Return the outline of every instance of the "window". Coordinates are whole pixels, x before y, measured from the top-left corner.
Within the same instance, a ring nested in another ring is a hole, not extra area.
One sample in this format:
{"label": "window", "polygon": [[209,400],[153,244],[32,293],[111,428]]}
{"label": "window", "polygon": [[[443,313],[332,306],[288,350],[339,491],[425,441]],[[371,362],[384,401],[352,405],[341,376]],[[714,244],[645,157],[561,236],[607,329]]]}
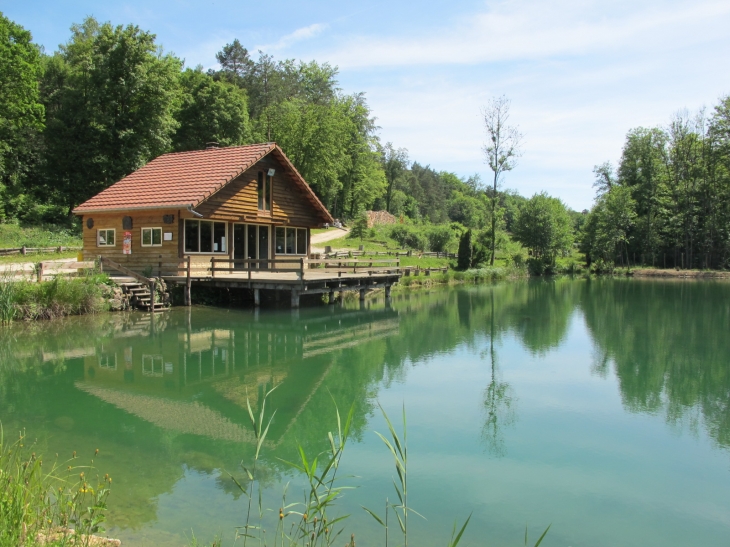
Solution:
{"label": "window", "polygon": [[141,242],[142,247],[156,246],[162,246],[162,228],[142,228],[141,233],[142,237]]}
{"label": "window", "polygon": [[275,231],[275,236],[276,254],[303,255],[307,255],[307,230],[303,228],[277,227]]}
{"label": "window", "polygon": [[271,211],[271,206],[272,198],[271,194],[273,177],[266,175],[262,172],[258,172],[257,191],[258,209],[262,211]]}
{"label": "window", "polygon": [[184,249],[186,253],[227,253],[227,222],[220,222],[197,220],[190,220],[186,219],[184,231],[185,238]]}
{"label": "window", "polygon": [[108,246],[115,246],[115,229],[101,229],[97,231],[97,244],[99,247]]}

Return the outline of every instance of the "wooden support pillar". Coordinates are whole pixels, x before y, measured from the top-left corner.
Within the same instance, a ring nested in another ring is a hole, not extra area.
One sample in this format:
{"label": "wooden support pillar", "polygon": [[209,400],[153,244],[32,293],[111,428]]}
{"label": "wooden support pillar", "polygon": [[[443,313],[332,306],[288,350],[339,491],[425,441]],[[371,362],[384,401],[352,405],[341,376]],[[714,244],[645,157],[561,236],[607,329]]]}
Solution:
{"label": "wooden support pillar", "polygon": [[300,296],[299,291],[295,289],[291,289],[291,309],[295,309],[299,308]]}
{"label": "wooden support pillar", "polygon": [[363,288],[359,290],[359,299],[361,302],[365,301],[366,289]]}
{"label": "wooden support pillar", "polygon": [[191,306],[191,288],[190,283],[186,283],[185,287],[184,288],[184,305],[187,306]]}
{"label": "wooden support pillar", "polygon": [[258,307],[260,306],[260,289],[256,289],[258,288],[254,289],[253,288],[254,294],[254,304],[257,308]]}
{"label": "wooden support pillar", "polygon": [[391,297],[391,285],[386,285],[385,288],[385,297],[386,299],[390,299]]}
{"label": "wooden support pillar", "polygon": [[330,289],[328,297],[328,303],[330,304],[334,304],[335,302],[335,293],[333,289]]}

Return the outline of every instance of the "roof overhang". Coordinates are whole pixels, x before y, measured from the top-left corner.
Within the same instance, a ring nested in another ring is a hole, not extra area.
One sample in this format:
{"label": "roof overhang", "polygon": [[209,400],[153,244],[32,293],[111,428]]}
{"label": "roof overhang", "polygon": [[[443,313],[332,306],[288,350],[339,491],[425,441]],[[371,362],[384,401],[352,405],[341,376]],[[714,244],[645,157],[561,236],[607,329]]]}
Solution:
{"label": "roof overhang", "polygon": [[115,213],[129,211],[152,210],[178,209],[183,208],[187,209],[195,206],[191,203],[176,203],[172,204],[167,204],[151,206],[123,207],[96,209],[75,209],[71,212],[76,215],[82,215],[92,213],[96,214],[111,213]]}

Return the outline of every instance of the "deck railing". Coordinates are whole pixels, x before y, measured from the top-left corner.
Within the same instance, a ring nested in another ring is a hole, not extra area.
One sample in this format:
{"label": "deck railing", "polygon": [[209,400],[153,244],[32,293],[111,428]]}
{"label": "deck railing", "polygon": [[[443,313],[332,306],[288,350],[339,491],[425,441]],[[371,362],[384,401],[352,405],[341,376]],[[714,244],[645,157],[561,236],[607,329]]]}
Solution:
{"label": "deck railing", "polygon": [[400,259],[396,258],[382,259],[368,259],[343,257],[339,258],[309,259],[304,257],[292,258],[252,259],[233,259],[221,257],[211,257],[209,261],[199,261],[188,255],[184,262],[184,271],[182,275],[188,279],[205,277],[215,278],[223,275],[240,274],[250,281],[254,273],[296,273],[299,280],[303,279],[308,271],[320,273],[336,273],[339,278],[344,274],[366,273],[370,275],[381,273],[401,273]]}

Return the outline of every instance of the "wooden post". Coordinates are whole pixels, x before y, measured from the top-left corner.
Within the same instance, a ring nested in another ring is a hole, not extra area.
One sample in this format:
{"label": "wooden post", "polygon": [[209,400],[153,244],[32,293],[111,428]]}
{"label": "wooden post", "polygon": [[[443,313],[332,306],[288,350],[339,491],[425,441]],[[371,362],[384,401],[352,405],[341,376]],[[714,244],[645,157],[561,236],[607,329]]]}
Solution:
{"label": "wooden post", "polygon": [[390,299],[391,297],[391,285],[389,284],[388,283],[385,287],[385,297],[386,299]]}
{"label": "wooden post", "polygon": [[215,263],[216,257],[211,257],[211,277],[215,278]]}
{"label": "wooden post", "polygon": [[363,288],[359,290],[359,299],[362,303],[363,302],[365,301],[366,289]]}
{"label": "wooden post", "polygon": [[335,294],[333,289],[330,289],[328,297],[328,303],[330,304],[334,304],[335,302],[335,298],[334,294]]}
{"label": "wooden post", "polygon": [[261,302],[260,301],[260,289],[257,288],[253,290],[254,292],[254,303],[255,307],[259,307]]}
{"label": "wooden post", "polygon": [[44,263],[40,261],[37,276],[37,282],[39,283],[43,280],[44,270]]}
{"label": "wooden post", "polygon": [[295,289],[291,289],[291,305],[292,309],[300,308],[299,307],[299,303],[300,299],[299,296],[299,291]]}
{"label": "wooden post", "polygon": [[184,298],[186,306],[191,306],[191,257],[189,254],[187,257],[186,274],[186,278],[185,293]]}

